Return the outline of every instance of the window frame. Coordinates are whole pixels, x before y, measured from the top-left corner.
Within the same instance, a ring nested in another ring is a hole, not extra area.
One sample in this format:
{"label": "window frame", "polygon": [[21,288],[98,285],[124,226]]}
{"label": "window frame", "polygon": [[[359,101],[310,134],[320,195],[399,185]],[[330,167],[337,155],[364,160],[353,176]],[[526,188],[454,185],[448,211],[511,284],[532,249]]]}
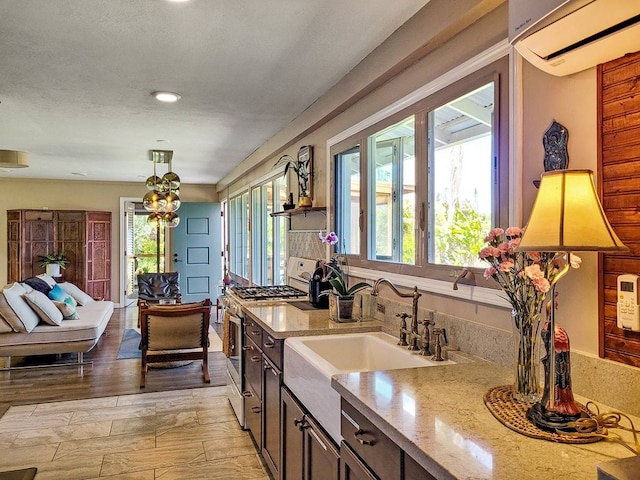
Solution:
{"label": "window frame", "polygon": [[[360,255],[348,255],[349,263],[352,267],[418,277],[424,277],[449,282],[464,267],[429,263],[427,239],[431,240],[428,229],[429,176],[426,172],[431,160],[427,158],[428,150],[427,116],[429,112],[489,82],[495,81],[493,143],[494,157],[492,177],[495,187],[492,193],[493,217],[495,225],[506,225],[509,220],[509,178],[510,174],[509,123],[510,70],[508,51],[498,48],[502,55],[498,55],[491,61],[418,99],[410,105],[378,119],[345,138],[332,144],[330,139],[328,145],[330,171],[335,177],[337,156],[350,148],[360,145],[360,163],[361,179],[360,212],[368,208],[371,184],[368,177],[369,137],[411,115],[415,115],[416,199],[415,210],[416,252],[415,265],[369,259],[369,239],[371,234],[367,215],[361,215],[360,226]],[[330,191],[331,199],[335,202],[335,188],[332,184]],[[338,215],[337,207],[334,203],[332,220]]]}

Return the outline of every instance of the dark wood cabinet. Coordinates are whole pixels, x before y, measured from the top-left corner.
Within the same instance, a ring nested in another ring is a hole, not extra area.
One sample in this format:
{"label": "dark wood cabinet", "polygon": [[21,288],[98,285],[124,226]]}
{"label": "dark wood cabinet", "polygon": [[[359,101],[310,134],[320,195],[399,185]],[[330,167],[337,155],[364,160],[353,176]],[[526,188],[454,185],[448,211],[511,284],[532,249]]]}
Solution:
{"label": "dark wood cabinet", "polygon": [[281,442],[282,446],[281,465],[281,475],[280,480],[299,480],[303,471],[303,456],[304,440],[303,431],[305,427],[306,421],[305,413],[301,405],[294,398],[287,388],[283,386],[281,394]]}
{"label": "dark wood cabinet", "polygon": [[405,453],[404,456],[404,480],[436,480],[435,477],[430,474],[411,457]]}
{"label": "dark wood cabinet", "polygon": [[282,420],[281,433],[281,444],[282,448],[281,463],[281,480],[338,480],[340,473],[340,455],[338,449],[324,431],[296,399],[287,388],[283,387],[281,393],[281,416]]}
{"label": "dark wood cabinet", "polygon": [[50,253],[64,252],[69,263],[62,273],[62,279],[76,285],[94,298],[111,299],[111,212],[51,210],[8,210],[7,215],[8,239],[8,268],[7,277],[8,281],[20,281],[33,276],[44,273],[45,269],[38,264],[38,257]]}
{"label": "dark wood cabinet", "polygon": [[282,372],[263,354],[263,431],[262,454],[274,478],[278,478],[278,474],[280,466],[280,393],[282,382]]}
{"label": "dark wood cabinet", "polygon": [[246,388],[243,393],[246,419],[246,428],[250,430],[260,453],[274,478],[279,478],[280,460],[280,391],[282,383],[282,360],[283,340],[271,338],[254,320],[245,318],[244,322],[245,336],[245,344],[243,348],[244,376]]}
{"label": "dark wood cabinet", "polygon": [[306,428],[304,430],[304,480],[339,480],[340,476],[339,468],[340,464],[340,456],[339,451],[328,436],[314,420],[313,417],[308,416]]}
{"label": "dark wood cabinet", "polygon": [[340,480],[379,480],[362,461],[358,457],[353,451],[348,444],[343,441],[341,444],[340,452],[341,474]]}

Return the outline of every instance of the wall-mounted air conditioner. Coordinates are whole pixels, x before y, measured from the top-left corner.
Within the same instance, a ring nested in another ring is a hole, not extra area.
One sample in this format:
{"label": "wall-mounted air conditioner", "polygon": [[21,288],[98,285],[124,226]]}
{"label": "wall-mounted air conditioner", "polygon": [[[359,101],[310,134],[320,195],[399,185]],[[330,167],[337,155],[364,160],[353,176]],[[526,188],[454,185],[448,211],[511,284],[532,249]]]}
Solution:
{"label": "wall-mounted air conditioner", "polygon": [[509,0],[509,39],[521,55],[534,65],[548,73],[559,76],[571,74],[640,50],[640,0]]}

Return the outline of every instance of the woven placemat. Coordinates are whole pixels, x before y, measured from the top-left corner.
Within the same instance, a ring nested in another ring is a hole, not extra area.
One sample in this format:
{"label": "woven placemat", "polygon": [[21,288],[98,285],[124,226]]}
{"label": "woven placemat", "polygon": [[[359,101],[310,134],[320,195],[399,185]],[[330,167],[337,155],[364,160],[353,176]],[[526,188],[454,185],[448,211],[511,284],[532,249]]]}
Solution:
{"label": "woven placemat", "polygon": [[[578,444],[593,443],[603,439],[600,437],[591,436],[583,437],[578,437],[561,433],[548,432],[537,427],[527,419],[526,414],[527,410],[531,407],[531,403],[521,402],[513,398],[511,385],[494,387],[485,393],[484,398],[485,404],[494,417],[507,427],[521,434],[534,438],[542,439],[554,442]],[[583,405],[578,404],[587,415],[591,416],[588,410]],[[604,433],[603,428],[599,426],[595,433],[600,434]]]}

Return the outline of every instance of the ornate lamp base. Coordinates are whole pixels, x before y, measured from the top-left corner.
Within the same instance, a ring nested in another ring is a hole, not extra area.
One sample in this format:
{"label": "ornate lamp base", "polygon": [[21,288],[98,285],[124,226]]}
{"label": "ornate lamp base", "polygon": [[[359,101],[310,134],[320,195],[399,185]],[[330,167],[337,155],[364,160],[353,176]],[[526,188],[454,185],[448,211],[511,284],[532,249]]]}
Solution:
{"label": "ornate lamp base", "polygon": [[548,410],[540,403],[536,403],[527,411],[526,415],[529,420],[540,429],[553,432],[559,431],[564,432],[575,432],[575,428],[569,426],[569,422],[574,422],[580,418],[588,418],[588,414],[581,412],[575,415],[569,415],[561,414],[557,412]]}

